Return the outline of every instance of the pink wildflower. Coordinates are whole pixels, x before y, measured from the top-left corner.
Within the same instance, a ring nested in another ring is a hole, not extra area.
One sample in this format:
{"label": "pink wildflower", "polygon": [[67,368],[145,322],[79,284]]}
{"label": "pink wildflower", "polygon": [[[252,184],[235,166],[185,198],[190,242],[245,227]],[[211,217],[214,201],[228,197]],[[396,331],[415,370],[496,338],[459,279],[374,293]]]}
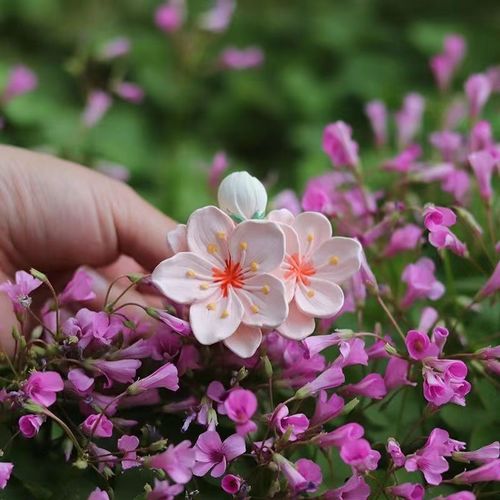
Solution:
{"label": "pink wildflower", "polygon": [[469,104],[469,112],[471,117],[476,118],[480,115],[482,109],[486,103],[491,93],[491,83],[487,76],[483,74],[474,74],[468,78],[465,84],[465,90]]}
{"label": "pink wildflower", "polygon": [[355,384],[349,384],[344,389],[347,393],[366,397],[374,399],[382,399],[387,393],[387,389],[384,382],[384,378],[378,373],[371,373],[363,378],[361,381]]}
{"label": "pink wildflower", "polygon": [[30,294],[37,288],[42,285],[42,281],[23,271],[17,271],[15,275],[15,283],[8,281],[0,285],[0,290],[6,293],[11,301],[16,312],[19,313],[24,309],[30,308],[32,300]]}
{"label": "pink wildflower", "polygon": [[74,302],[82,302],[95,299],[96,295],[92,289],[92,285],[93,281],[91,276],[83,269],[78,269],[58,297],[59,305],[62,305]]}
{"label": "pink wildflower", "polygon": [[152,467],[164,470],[176,483],[186,484],[191,480],[192,472],[195,462],[195,448],[191,447],[190,441],[186,440],[176,445],[170,444],[167,450],[150,458],[148,463]]}
{"label": "pink wildflower", "polygon": [[489,151],[485,150],[484,151],[480,151],[470,154],[468,158],[475,175],[479,188],[480,195],[486,203],[490,203],[493,195],[492,184],[492,176],[495,169],[500,162],[498,158],[495,158]]}
{"label": "pink wildflower", "polygon": [[367,500],[370,495],[370,488],[361,475],[354,473],[345,483],[345,484],[336,489],[327,491],[325,494],[325,500]]}
{"label": "pink wildflower", "polygon": [[289,431],[289,441],[296,441],[300,435],[304,433],[309,428],[309,419],[302,413],[289,415],[289,408],[285,405],[280,405],[274,412],[271,423],[282,435]]}
{"label": "pink wildflower", "polygon": [[109,94],[102,90],[92,90],[87,97],[87,102],[82,117],[82,122],[86,127],[91,128],[95,126],[103,117],[111,106],[112,102],[112,99]]}
{"label": "pink wildflower", "polygon": [[307,482],[307,486],[304,491],[311,493],[315,492],[321,484],[323,480],[322,472],[320,466],[311,460],[303,458],[300,458],[295,464],[297,470],[301,476],[305,478]]}
{"label": "pink wildflower", "polygon": [[375,100],[367,103],[365,107],[365,113],[369,119],[375,138],[375,144],[380,147],[386,143],[387,139],[387,112],[384,102]]}
{"label": "pink wildflower", "polygon": [[12,463],[8,462],[0,462],[0,490],[4,490],[10,478],[14,466]]}
{"label": "pink wildflower", "polygon": [[235,47],[228,47],[219,56],[220,63],[223,68],[234,70],[243,70],[261,66],[264,61],[264,52],[259,47],[251,46],[243,49],[239,49]]}
{"label": "pink wildflower", "polygon": [[121,57],[129,53],[130,49],[130,40],[125,37],[118,37],[108,41],[103,47],[100,53],[100,57],[105,60],[111,60],[116,58]]}
{"label": "pink wildflower", "polygon": [[39,372],[35,371],[29,377],[23,389],[27,397],[37,403],[45,407],[51,406],[56,400],[56,393],[62,391],[64,388],[64,384],[60,375],[55,371]]}
{"label": "pink wildflower", "polygon": [[350,440],[343,444],[340,450],[340,456],[342,460],[356,471],[362,473],[375,470],[381,457],[380,452],[371,449],[369,442],[361,437],[360,439]]}
{"label": "pink wildflower", "polygon": [[209,184],[212,189],[216,190],[221,180],[222,176],[229,166],[229,162],[226,153],[223,151],[221,151],[216,153],[212,160],[212,162],[209,171]]}
{"label": "pink wildflower", "polygon": [[386,257],[390,257],[404,251],[413,250],[417,248],[421,240],[422,234],[422,229],[414,224],[408,224],[395,230],[392,234],[388,245],[385,250],[384,254]]}
{"label": "pink wildflower", "polygon": [[387,442],[386,448],[393,462],[396,467],[402,467],[406,460],[406,458],[402,451],[398,442],[393,438],[389,438]]}
{"label": "pink wildflower", "polygon": [[6,103],[14,98],[32,91],[38,86],[38,79],[35,73],[29,68],[23,65],[15,65],[9,72],[7,83],[2,96],[1,95],[1,100]]}
{"label": "pink wildflower", "polygon": [[329,157],[334,167],[338,167],[347,166],[353,168],[359,166],[358,148],[358,144],[351,139],[352,130],[350,126],[341,121],[330,124],[324,129],[323,136],[323,150]]}
{"label": "pink wildflower", "polygon": [[243,481],[241,477],[236,475],[231,474],[227,474],[222,478],[221,485],[223,491],[231,495],[236,495],[240,491]]}
{"label": "pink wildflower", "polygon": [[340,414],[344,407],[344,401],[339,395],[333,394],[329,399],[327,392],[323,390],[321,391],[316,399],[316,405],[314,414],[311,420],[311,425],[315,426],[327,422],[331,420]]}
{"label": "pink wildflower", "polygon": [[412,330],[407,333],[405,341],[407,350],[411,358],[415,360],[421,360],[425,358],[430,356],[435,357],[438,353],[438,347],[430,341],[429,337],[425,334],[416,330]]}
{"label": "pink wildflower", "polygon": [[321,434],[316,439],[321,447],[329,447],[334,446],[340,448],[348,442],[360,439],[364,434],[364,428],[360,424],[354,423],[347,423],[330,432]]}
{"label": "pink wildflower", "polygon": [[496,266],[491,276],[483,286],[477,295],[480,297],[487,297],[496,293],[500,288],[500,260]]}
{"label": "pink wildflower", "polygon": [[398,135],[398,143],[401,148],[405,147],[411,143],[421,126],[422,117],[425,106],[425,101],[423,97],[416,93],[411,93],[405,96],[401,110],[396,113],[395,117]]}
{"label": "pink wildflower", "polygon": [[147,494],[147,500],[173,500],[179,496],[184,490],[184,486],[181,484],[171,484],[166,480],[161,481],[155,478],[154,486],[153,490]]}
{"label": "pink wildflower", "polygon": [[109,500],[109,496],[107,492],[97,487],[90,493],[90,494],[87,500]]}
{"label": "pink wildflower", "polygon": [[172,33],[178,31],[181,27],[183,23],[185,15],[185,5],[184,0],[169,0],[169,1],[159,6],[155,12],[155,22],[156,26],[166,33]]}
{"label": "pink wildflower", "polygon": [[93,414],[88,416],[82,424],[82,429],[88,436],[92,435],[98,437],[111,437],[113,433],[113,423],[109,420],[107,416],[103,414]]}
{"label": "pink wildflower", "polygon": [[236,3],[235,0],[215,0],[215,5],[208,11],[201,16],[199,24],[203,29],[216,33],[219,33],[225,31],[229,25],[234,11],[236,7]]}
{"label": "pink wildflower", "polygon": [[466,471],[454,477],[451,481],[456,484],[473,484],[479,482],[496,481],[500,481],[500,459],[495,459],[475,469]]}
{"label": "pink wildflower", "polygon": [[171,363],[167,363],[148,376],[135,382],[129,387],[128,392],[131,394],[138,394],[151,389],[164,388],[173,391],[177,391],[179,387],[178,383],[179,381],[177,367]]}
{"label": "pink wildflower", "polygon": [[500,446],[499,441],[496,441],[479,449],[474,451],[464,452],[466,451],[458,451],[453,453],[452,458],[456,461],[468,463],[473,462],[486,463],[499,458],[500,454]]}
{"label": "pink wildflower", "polygon": [[387,488],[387,490],[390,494],[402,499],[407,500],[422,500],[424,497],[425,491],[424,487],[420,484],[416,483],[401,483],[401,484]]}
{"label": "pink wildflower", "polygon": [[437,300],[443,295],[445,290],[444,286],[441,282],[437,281],[434,275],[435,267],[434,263],[430,258],[423,257],[413,264],[406,265],[402,275],[402,279],[407,285],[407,290],[401,304],[405,308],[409,307],[415,300],[426,298],[433,300]]}
{"label": "pink wildflower", "polygon": [[122,460],[121,461],[122,469],[125,470],[139,466],[140,464],[137,458],[136,450],[139,445],[139,440],[136,436],[130,435],[123,435],[117,442],[117,446],[119,450],[123,452]]}
{"label": "pink wildflower", "polygon": [[121,82],[114,87],[114,92],[120,97],[126,101],[136,104],[138,104],[142,102],[144,98],[144,92],[143,88],[138,85],[134,83],[128,82]]}
{"label": "pink wildflower", "polygon": [[237,433],[244,436],[248,433],[256,430],[256,424],[250,420],[257,410],[257,399],[253,392],[243,389],[233,389],[223,403],[227,415],[232,421],[236,423],[236,429]]}
{"label": "pink wildflower", "polygon": [[43,417],[39,415],[31,414],[29,415],[25,415],[19,418],[18,424],[21,434],[26,438],[31,438],[35,437],[38,433],[40,428],[44,421]]}

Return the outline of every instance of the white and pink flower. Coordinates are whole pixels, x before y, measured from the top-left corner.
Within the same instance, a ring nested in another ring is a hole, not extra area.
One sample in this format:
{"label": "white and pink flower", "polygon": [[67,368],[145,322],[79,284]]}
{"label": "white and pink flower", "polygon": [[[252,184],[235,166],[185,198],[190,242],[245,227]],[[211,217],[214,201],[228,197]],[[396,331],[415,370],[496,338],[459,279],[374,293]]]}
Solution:
{"label": "white and pink flower", "polygon": [[332,226],[325,216],[316,212],[304,212],[295,217],[286,209],[273,211],[268,215],[269,219],[278,222],[285,235],[286,243],[286,252],[278,274],[285,284],[287,301],[289,302],[289,316],[277,329],[281,334],[291,339],[300,340],[313,333],[315,326],[315,318],[325,318],[333,316],[339,312],[344,302],[344,294],[339,284],[351,277],[360,269],[362,248],[357,240],[344,237],[332,237]]}
{"label": "white and pink flower", "polygon": [[237,354],[243,357],[251,357],[261,343],[262,335],[261,328],[275,328],[285,320],[288,314],[288,307],[283,283],[271,273],[279,267],[284,258],[285,244],[283,233],[275,222],[248,220],[236,225],[229,216],[213,205],[195,211],[188,220],[186,231],[187,251],[179,253],[159,264],[152,274],[153,282],[168,298],[178,303],[190,305],[190,320],[193,333],[200,343],[207,345],[222,341]]}

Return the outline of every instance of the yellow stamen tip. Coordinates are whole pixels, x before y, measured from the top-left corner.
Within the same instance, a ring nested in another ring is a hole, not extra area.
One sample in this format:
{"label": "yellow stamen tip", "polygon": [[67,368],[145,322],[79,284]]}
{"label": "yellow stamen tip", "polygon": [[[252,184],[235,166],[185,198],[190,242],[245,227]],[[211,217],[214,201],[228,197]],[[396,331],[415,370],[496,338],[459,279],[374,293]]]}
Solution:
{"label": "yellow stamen tip", "polygon": [[311,233],[310,232],[307,236],[307,240],[308,242],[312,242],[314,239],[314,235]]}
{"label": "yellow stamen tip", "polygon": [[206,283],[203,283],[198,287],[202,290],[207,290],[209,287],[210,286]]}
{"label": "yellow stamen tip", "polygon": [[206,307],[207,309],[207,310],[211,311],[215,310],[216,306],[216,304],[214,303],[209,303],[209,305],[208,303]]}
{"label": "yellow stamen tip", "polygon": [[217,245],[216,245],[212,243],[207,245],[207,249],[208,253],[212,254],[217,253]]}
{"label": "yellow stamen tip", "polygon": [[226,238],[226,233],[223,231],[221,231],[216,233],[217,238],[221,240],[225,240]]}
{"label": "yellow stamen tip", "polygon": [[196,273],[192,270],[190,269],[186,272],[186,276],[189,278],[194,278],[196,277]]}
{"label": "yellow stamen tip", "polygon": [[240,242],[240,246],[239,244],[241,250],[246,250],[248,247],[248,243],[245,241]]}
{"label": "yellow stamen tip", "polygon": [[307,292],[307,296],[310,298],[314,297],[315,293],[314,290],[310,289]]}
{"label": "yellow stamen tip", "polygon": [[266,295],[270,293],[270,288],[267,284],[262,287],[262,292]]}
{"label": "yellow stamen tip", "polygon": [[260,310],[260,309],[256,304],[252,304],[251,307],[251,311],[255,314],[259,312]]}
{"label": "yellow stamen tip", "polygon": [[221,318],[224,319],[228,317],[229,317],[229,312],[228,310],[224,310],[221,315]]}
{"label": "yellow stamen tip", "polygon": [[253,261],[252,261],[250,265],[250,267],[251,271],[256,272],[259,268],[259,266],[257,262]]}
{"label": "yellow stamen tip", "polygon": [[329,260],[329,264],[334,266],[338,264],[339,262],[339,257],[334,255],[335,256],[331,256]]}

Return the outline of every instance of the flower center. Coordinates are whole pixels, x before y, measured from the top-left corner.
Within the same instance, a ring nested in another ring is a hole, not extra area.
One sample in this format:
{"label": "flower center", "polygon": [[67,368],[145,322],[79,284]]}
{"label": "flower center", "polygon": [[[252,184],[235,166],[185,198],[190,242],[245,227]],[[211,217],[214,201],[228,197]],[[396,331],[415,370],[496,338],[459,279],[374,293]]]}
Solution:
{"label": "flower center", "polygon": [[223,296],[227,298],[229,287],[238,288],[242,288],[244,281],[243,273],[239,262],[233,263],[231,258],[225,260],[225,266],[223,269],[215,268],[212,269],[212,274],[215,282],[220,286]]}
{"label": "flower center", "polygon": [[285,261],[287,265],[288,269],[285,275],[285,279],[289,279],[290,277],[294,277],[305,285],[309,285],[310,281],[309,277],[316,274],[316,270],[314,266],[308,261],[301,259],[299,254],[295,253],[295,254],[286,257]]}

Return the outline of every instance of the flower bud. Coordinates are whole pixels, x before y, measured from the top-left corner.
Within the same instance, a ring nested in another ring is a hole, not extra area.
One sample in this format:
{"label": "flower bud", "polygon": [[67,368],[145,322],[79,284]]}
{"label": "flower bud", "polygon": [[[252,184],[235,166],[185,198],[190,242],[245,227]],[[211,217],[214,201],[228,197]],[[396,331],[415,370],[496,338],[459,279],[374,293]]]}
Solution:
{"label": "flower bud", "polygon": [[269,379],[273,377],[273,368],[271,363],[267,355],[261,357],[261,360],[263,364],[265,373],[267,378]]}
{"label": "flower bud", "polygon": [[267,203],[267,193],[262,183],[256,178],[245,171],[233,173],[223,179],[219,187],[218,194],[218,201],[220,208],[230,215],[237,223],[247,219],[260,219],[264,217]]}

